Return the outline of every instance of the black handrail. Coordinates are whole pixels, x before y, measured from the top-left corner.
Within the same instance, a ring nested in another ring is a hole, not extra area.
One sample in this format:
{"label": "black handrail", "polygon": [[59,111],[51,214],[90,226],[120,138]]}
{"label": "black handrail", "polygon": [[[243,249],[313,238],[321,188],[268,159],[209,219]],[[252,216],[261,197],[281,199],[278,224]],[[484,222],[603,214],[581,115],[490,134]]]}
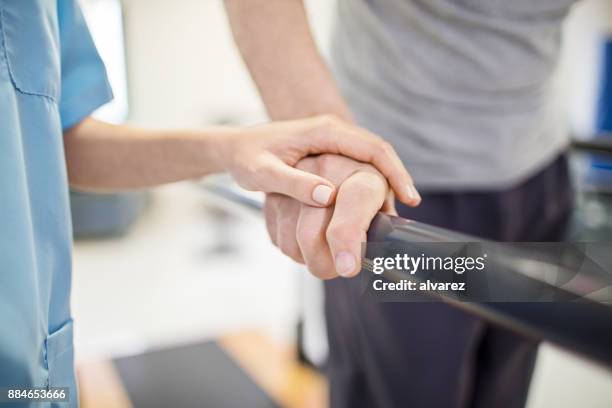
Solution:
{"label": "black handrail", "polygon": [[[612,369],[612,305],[585,298],[575,301],[543,302],[468,302],[437,292],[435,296],[441,296],[443,301],[496,324],[503,326],[533,339],[549,341],[569,351],[575,352]],[[475,242],[473,237],[421,223],[379,213],[371,223],[367,242],[395,242],[407,247],[422,242]],[[504,279],[511,287],[539,287],[544,284],[521,269],[519,265],[508,265],[501,271],[505,274]],[[406,279],[406,272],[398,271],[389,271],[390,278],[395,281]],[[565,280],[552,278],[550,282],[561,282]],[[411,275],[411,279],[418,279],[419,274]],[[609,280],[602,283],[602,287],[609,284]],[[509,257],[518,255],[509,253]],[[576,297],[582,295],[575,292]],[[554,288],[561,291],[566,289]]]}
{"label": "black handrail", "polygon": [[571,144],[572,148],[589,152],[596,152],[603,153],[612,154],[612,133],[601,133],[596,136],[588,138],[573,138]]}
{"label": "black handrail", "polygon": [[[435,296],[440,296],[441,300],[495,324],[503,326],[532,339],[548,341],[612,369],[612,305],[584,298],[577,302],[515,302],[465,301],[436,291]],[[422,223],[408,220],[379,213],[372,222],[368,234],[368,242],[393,243],[407,247],[424,242],[468,242],[483,241],[473,237]],[[239,189],[227,184],[207,184],[203,184],[206,190],[226,199],[257,211],[262,208],[262,202],[243,193]],[[509,283],[520,282],[519,286],[544,284],[521,269],[520,265],[506,264],[503,269],[504,281]],[[418,275],[407,275],[407,271],[385,271],[386,278],[396,282],[407,278],[418,279]],[[372,261],[366,255],[365,264]],[[510,253],[510,257],[519,255]]]}

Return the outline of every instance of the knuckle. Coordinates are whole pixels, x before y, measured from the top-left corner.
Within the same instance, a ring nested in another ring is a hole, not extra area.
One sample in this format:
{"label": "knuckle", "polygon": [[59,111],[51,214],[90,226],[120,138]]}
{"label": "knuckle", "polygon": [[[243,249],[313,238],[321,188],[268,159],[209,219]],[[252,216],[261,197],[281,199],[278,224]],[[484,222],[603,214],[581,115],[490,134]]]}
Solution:
{"label": "knuckle", "polygon": [[321,239],[320,234],[316,227],[308,225],[300,225],[297,230],[296,237],[298,245],[304,250],[309,248],[314,245],[317,241]]}
{"label": "knuckle", "polygon": [[386,156],[388,157],[392,155],[394,151],[394,150],[393,146],[388,142],[383,140],[377,145],[376,152],[377,154],[381,156]]}
{"label": "knuckle", "polygon": [[368,187],[374,190],[383,190],[387,185],[387,180],[385,176],[377,169],[371,166],[368,170],[363,172],[364,187]]}
{"label": "knuckle", "polygon": [[352,185],[353,189],[353,194],[363,199],[372,199],[386,193],[387,187],[387,181],[381,174],[376,171],[363,171],[359,173],[359,183],[355,183]]}
{"label": "knuckle", "polygon": [[300,264],[304,264],[304,260],[302,255],[299,251],[299,250],[297,251],[291,255],[288,255],[293,261]]}
{"label": "knuckle", "polygon": [[334,269],[331,265],[322,265],[318,263],[316,264],[308,264],[308,269],[311,274],[317,278],[323,280],[328,280],[336,277],[337,275]]}
{"label": "knuckle", "polygon": [[388,142],[383,140],[381,143],[383,152],[384,152],[389,155],[393,154],[395,150],[392,144]]}
{"label": "knuckle", "polygon": [[337,116],[327,113],[329,114],[324,114],[319,116],[320,124],[324,126],[332,126],[340,122],[339,118]]}
{"label": "knuckle", "polygon": [[306,264],[309,271],[312,275],[320,279],[329,279],[333,278],[337,276],[334,265],[331,255],[328,251],[326,254],[320,254],[318,253],[314,256],[306,257]]}
{"label": "knuckle", "polygon": [[342,222],[340,223],[334,223],[329,225],[326,231],[326,238],[329,243],[333,243],[342,245],[350,243],[356,234],[353,227],[350,223],[346,222]]}

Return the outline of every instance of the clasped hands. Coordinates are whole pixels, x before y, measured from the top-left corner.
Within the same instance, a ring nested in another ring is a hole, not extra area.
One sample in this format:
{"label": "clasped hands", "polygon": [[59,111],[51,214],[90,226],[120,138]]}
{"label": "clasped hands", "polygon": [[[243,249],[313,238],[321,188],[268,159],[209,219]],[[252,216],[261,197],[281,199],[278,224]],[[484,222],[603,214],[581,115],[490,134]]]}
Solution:
{"label": "clasped hands", "polygon": [[326,178],[334,183],[337,188],[335,203],[327,207],[313,207],[281,194],[267,194],[264,210],[267,229],[273,243],[285,254],[297,262],[305,264],[313,275],[321,279],[330,279],[338,276],[353,277],[359,272],[361,260],[361,243],[366,241],[366,234],[371,221],[378,211],[395,214],[394,197],[385,178],[374,166],[356,161],[339,155],[326,154],[303,159],[297,164],[298,168]]}
{"label": "clasped hands", "polygon": [[[320,279],[330,279],[338,276],[351,277],[359,273],[361,260],[361,243],[366,240],[366,234],[371,221],[379,210],[395,214],[394,193],[403,202],[410,206],[418,205],[421,199],[410,177],[392,147],[377,136],[331,117],[314,118],[320,123],[312,128],[312,122],[303,123],[305,132],[299,135],[304,140],[303,148],[296,148],[295,139],[286,144],[292,148],[286,149],[270,138],[261,139],[266,145],[265,154],[261,156],[261,146],[246,148],[244,152],[234,147],[230,150],[242,157],[227,161],[238,165],[227,169],[244,188],[267,192],[264,211],[267,229],[273,243],[285,254],[297,262],[306,264],[311,273]],[[295,122],[280,122],[273,126],[282,127],[284,123],[294,129]],[[262,160],[255,160],[257,169],[253,168],[253,157],[262,156]],[[279,133],[295,135],[294,131],[287,132],[288,128]]]}

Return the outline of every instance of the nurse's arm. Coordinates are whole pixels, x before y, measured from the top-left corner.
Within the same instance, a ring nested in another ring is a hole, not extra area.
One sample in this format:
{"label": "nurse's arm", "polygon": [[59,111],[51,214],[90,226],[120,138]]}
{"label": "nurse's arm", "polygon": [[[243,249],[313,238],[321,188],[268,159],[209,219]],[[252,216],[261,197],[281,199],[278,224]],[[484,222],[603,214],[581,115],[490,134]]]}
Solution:
{"label": "nurse's arm", "polygon": [[[92,190],[117,190],[143,188],[188,179],[199,178],[208,174],[228,171],[241,186],[247,189],[281,194],[292,197],[308,205],[325,206],[333,202],[336,186],[323,177],[293,167],[303,158],[313,154],[332,153],[344,155],[363,162],[372,163],[397,190],[404,191],[411,179],[392,148],[380,138],[364,130],[328,116],[310,118],[245,127],[211,127],[194,130],[153,130],[121,125],[115,125],[88,118],[67,130],[63,136],[69,181],[73,187]],[[405,195],[411,195],[415,204],[419,197],[409,190]]]}

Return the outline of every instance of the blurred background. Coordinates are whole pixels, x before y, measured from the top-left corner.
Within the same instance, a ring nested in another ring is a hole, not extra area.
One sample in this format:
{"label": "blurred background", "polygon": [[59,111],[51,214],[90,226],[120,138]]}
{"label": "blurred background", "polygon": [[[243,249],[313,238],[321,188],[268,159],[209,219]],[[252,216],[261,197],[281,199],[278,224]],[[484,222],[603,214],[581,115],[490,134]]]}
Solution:
{"label": "blurred background", "polygon": [[[205,395],[195,406],[225,406],[220,398],[231,388],[236,398],[246,398],[251,406],[293,406],[326,407],[326,383],[318,372],[298,362],[304,352],[310,362],[324,363],[326,352],[324,324],[321,315],[321,294],[317,281],[271,246],[259,213],[231,203],[209,192],[197,181],[164,186],[147,192],[95,195],[72,192],[73,220],[75,231],[73,306],[77,363],[83,406],[165,406],[154,390],[172,388],[187,405]],[[102,119],[154,127],[195,127],[216,124],[249,124],[266,120],[265,112],[232,40],[221,0],[81,0],[87,19],[108,70],[116,99],[95,114]],[[565,27],[565,45],[560,73],[566,85],[567,116],[558,120],[570,120],[577,145],[572,158],[578,203],[573,234],[576,239],[612,241],[612,156],[604,151],[610,146],[612,123],[612,4],[607,0],[584,0],[575,7]],[[612,405],[612,372],[546,344],[542,345],[529,397],[528,407],[608,407]],[[325,54],[333,20],[334,0],[305,0],[316,38]]]}

